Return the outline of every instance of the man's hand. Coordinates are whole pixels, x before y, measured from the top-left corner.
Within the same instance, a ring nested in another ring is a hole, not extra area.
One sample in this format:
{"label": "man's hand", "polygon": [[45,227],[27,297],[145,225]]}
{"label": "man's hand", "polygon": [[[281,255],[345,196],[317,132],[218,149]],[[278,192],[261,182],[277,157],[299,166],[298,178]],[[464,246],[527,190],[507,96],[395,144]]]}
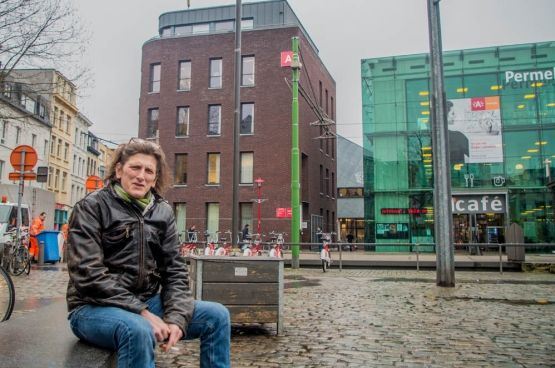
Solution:
{"label": "man's hand", "polygon": [[[151,325],[153,329],[156,341],[161,342],[165,341],[169,337],[173,330],[161,319],[157,316],[145,309],[139,314],[146,319]],[[169,346],[167,349],[169,350]]]}
{"label": "man's hand", "polygon": [[165,353],[169,352],[172,346],[173,346],[180,340],[183,335],[181,328],[174,324],[168,324],[169,330],[170,328],[170,333],[168,341],[165,345],[164,343],[165,349]]}

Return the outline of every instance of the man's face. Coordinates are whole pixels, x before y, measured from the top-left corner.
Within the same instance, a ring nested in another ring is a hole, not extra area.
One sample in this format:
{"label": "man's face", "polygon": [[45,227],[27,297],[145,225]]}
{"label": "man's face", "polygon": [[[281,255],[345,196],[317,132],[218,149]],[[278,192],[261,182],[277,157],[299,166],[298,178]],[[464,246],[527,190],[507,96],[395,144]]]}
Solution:
{"label": "man's face", "polygon": [[157,163],[155,157],[139,153],[130,157],[128,161],[123,165],[119,162],[116,167],[116,177],[120,179],[122,188],[133,198],[138,199],[144,198],[144,197],[149,190],[155,186],[156,182]]}
{"label": "man's face", "polygon": [[44,221],[46,218],[46,214],[42,215],[39,217]]}

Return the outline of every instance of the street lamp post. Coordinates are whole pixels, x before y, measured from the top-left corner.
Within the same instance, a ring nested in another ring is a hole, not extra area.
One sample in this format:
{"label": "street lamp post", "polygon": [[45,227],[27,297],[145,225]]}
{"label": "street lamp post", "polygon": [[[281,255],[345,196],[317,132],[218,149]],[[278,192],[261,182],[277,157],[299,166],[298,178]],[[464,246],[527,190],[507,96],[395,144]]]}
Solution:
{"label": "street lamp post", "polygon": [[257,185],[257,192],[258,190],[257,199],[256,199],[251,200],[258,204],[257,213],[258,224],[257,225],[257,233],[261,235],[261,212],[260,207],[261,203],[267,200],[268,199],[262,199],[260,198],[262,182],[266,181],[261,178],[258,178],[253,181],[258,184]]}

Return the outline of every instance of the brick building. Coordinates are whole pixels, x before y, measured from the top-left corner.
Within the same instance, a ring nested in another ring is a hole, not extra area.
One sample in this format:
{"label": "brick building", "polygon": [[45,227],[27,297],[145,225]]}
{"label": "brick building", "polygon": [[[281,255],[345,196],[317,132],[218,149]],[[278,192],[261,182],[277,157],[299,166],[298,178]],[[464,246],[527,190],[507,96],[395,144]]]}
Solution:
{"label": "brick building", "polygon": [[[152,139],[163,147],[174,176],[174,186],[164,195],[175,208],[179,231],[196,224],[197,230],[226,231],[231,229],[232,197],[234,96],[235,23],[235,5],[163,13],[159,19],[159,35],[143,45],[139,134],[141,138]],[[292,49],[292,37],[298,37],[300,58],[303,66],[300,75],[300,84],[317,109],[335,121],[335,82],[318,56],[318,51],[286,0],[277,0],[243,4],[242,27],[241,128],[240,142],[241,164],[239,191],[241,227],[248,223],[252,232],[256,232],[257,224],[257,178],[262,178],[261,199],[268,199],[260,205],[261,232],[291,232],[291,218],[277,218],[277,209],[291,207],[292,92],[290,86],[293,71],[288,67],[281,67],[281,53]],[[302,242],[313,241],[317,226],[322,226],[325,231],[335,230],[336,216],[336,144],[335,139],[315,139],[325,133],[325,127],[309,124],[319,119],[306,99],[299,98],[299,133],[301,192],[301,222],[306,226],[301,235]],[[329,128],[333,135],[335,128],[332,124]]]}

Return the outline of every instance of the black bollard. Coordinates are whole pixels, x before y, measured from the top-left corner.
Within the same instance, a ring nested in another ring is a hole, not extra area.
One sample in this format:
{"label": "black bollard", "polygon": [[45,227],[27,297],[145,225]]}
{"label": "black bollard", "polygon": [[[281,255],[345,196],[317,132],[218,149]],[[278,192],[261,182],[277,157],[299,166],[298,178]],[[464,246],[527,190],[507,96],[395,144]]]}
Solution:
{"label": "black bollard", "polygon": [[40,241],[39,244],[39,251],[38,262],[38,266],[43,266],[44,264],[44,241]]}

